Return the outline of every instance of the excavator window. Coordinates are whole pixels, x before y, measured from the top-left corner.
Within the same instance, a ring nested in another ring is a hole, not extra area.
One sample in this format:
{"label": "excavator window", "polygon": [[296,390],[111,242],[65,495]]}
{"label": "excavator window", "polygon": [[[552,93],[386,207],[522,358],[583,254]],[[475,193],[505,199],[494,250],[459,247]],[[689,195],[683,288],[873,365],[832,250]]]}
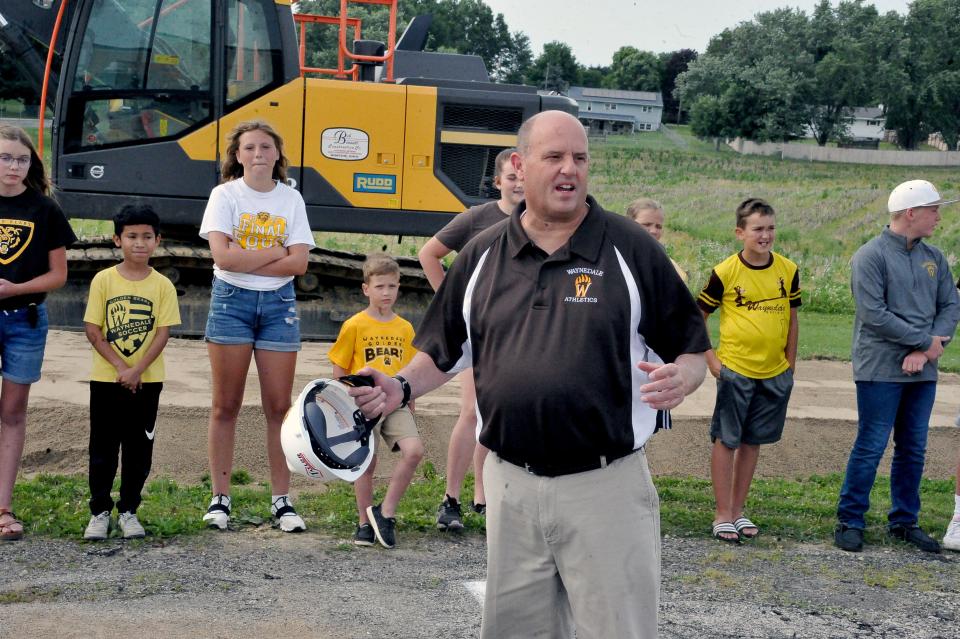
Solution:
{"label": "excavator window", "polygon": [[273,84],[275,79],[279,80],[282,57],[282,52],[278,46],[279,34],[276,30],[276,20],[269,20],[266,10],[276,10],[268,4],[266,8],[261,0],[242,0],[227,4],[226,105],[231,105]]}
{"label": "excavator window", "polygon": [[207,0],[94,0],[84,29],[67,110],[67,151],[174,136],[211,119],[211,58],[213,23],[212,3]]}

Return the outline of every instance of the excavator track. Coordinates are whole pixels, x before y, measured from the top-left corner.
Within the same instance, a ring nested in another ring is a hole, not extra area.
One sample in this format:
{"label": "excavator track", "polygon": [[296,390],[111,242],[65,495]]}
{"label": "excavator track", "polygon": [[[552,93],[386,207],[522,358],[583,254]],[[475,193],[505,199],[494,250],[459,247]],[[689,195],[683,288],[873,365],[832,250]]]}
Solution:
{"label": "excavator track", "polygon": [[[368,302],[361,292],[363,255],[315,247],[310,253],[307,273],[295,279],[302,338],[308,340],[335,340],[343,321],[367,306]],[[165,239],[151,259],[151,265],[173,282],[178,292],[182,324],[171,331],[173,335],[188,337],[203,336],[208,311],[213,262],[209,248],[185,242]],[[122,261],[122,253],[108,237],[77,242],[67,252],[69,274],[67,284],[48,296],[47,303],[51,329],[82,330],[84,313],[90,282],[96,273]],[[398,258],[401,274],[401,293],[395,308],[396,312],[417,326],[434,294],[416,259]]]}

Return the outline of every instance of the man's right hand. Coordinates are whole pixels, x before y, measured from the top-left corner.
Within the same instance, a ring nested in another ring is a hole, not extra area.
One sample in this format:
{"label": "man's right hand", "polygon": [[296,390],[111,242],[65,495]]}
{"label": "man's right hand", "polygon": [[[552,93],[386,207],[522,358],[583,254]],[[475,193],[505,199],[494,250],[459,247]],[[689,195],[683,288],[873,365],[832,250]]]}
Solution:
{"label": "man's right hand", "polygon": [[371,367],[366,367],[356,372],[357,375],[363,375],[372,377],[374,381],[374,387],[360,386],[348,388],[348,392],[354,399],[358,407],[367,419],[371,419],[379,415],[386,415],[397,409],[403,400],[403,392],[399,381]]}
{"label": "man's right hand", "polygon": [[923,353],[930,362],[934,361],[940,358],[944,351],[944,344],[951,338],[943,336],[932,336],[931,346]]}

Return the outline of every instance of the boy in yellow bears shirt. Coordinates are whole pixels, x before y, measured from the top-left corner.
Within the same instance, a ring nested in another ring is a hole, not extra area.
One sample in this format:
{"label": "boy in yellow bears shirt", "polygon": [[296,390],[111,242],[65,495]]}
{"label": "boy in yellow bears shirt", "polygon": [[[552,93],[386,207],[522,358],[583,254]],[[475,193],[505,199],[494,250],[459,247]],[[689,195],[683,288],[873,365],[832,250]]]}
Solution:
{"label": "boy in yellow bears shirt", "polygon": [[[364,263],[362,291],[369,300],[368,308],[349,318],[342,326],[337,340],[328,353],[336,377],[351,374],[368,365],[389,375],[393,375],[410,362],[416,352],[412,344],[414,333],[413,325],[392,311],[398,295],[400,274],[398,263],[386,254],[376,253],[368,256]],[[377,459],[373,459],[368,469],[354,484],[359,516],[359,523],[354,538],[355,545],[370,546],[377,541],[387,549],[395,546],[395,514],[397,506],[425,452],[412,412],[413,402],[407,407],[402,407],[386,417],[376,428],[388,448],[402,454],[392,474],[383,503],[373,506],[373,477]]]}
{"label": "boy in yellow bears shirt", "polygon": [[91,517],[84,534],[86,540],[102,540],[109,536],[114,503],[110,495],[120,455],[122,461],[118,521],[123,538],[143,538],[146,532],[135,514],[141,501],[141,492],[151,468],[157,410],[165,373],[162,352],[168,340],[171,326],[180,324],[177,292],[169,279],[149,266],[149,259],[159,244],[159,217],[149,205],[125,205],[114,218],[114,242],[123,252],[123,262],[96,274],[91,283],[84,319],[86,336],[94,348],[93,367],[90,384],[90,411],[89,476]]}

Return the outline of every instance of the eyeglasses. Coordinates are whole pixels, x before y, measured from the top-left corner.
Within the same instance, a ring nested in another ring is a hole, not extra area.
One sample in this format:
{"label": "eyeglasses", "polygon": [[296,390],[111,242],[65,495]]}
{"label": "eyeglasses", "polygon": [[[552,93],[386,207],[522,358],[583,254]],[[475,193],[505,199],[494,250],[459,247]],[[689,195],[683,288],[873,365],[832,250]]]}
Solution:
{"label": "eyeglasses", "polygon": [[25,156],[15,157],[8,154],[0,154],[0,165],[8,167],[29,167],[31,163],[31,159],[30,156]]}

